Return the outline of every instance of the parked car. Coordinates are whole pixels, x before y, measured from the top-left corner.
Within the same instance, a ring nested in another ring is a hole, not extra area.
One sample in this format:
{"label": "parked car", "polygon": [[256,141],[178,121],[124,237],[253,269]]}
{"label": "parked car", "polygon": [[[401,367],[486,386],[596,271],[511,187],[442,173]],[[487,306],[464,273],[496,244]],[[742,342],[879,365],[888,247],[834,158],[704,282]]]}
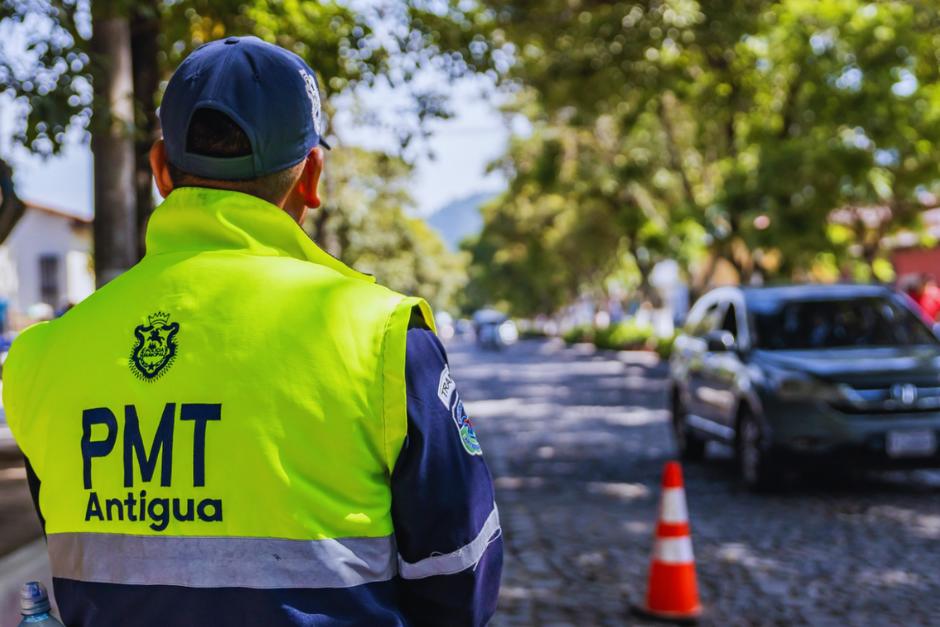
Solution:
{"label": "parked car", "polygon": [[472,318],[475,329],[475,335],[477,343],[481,348],[492,350],[500,350],[515,343],[519,338],[518,330],[514,322],[501,312],[491,309],[483,309],[477,311]]}
{"label": "parked car", "polygon": [[806,285],[758,288],[718,288],[696,302],[675,345],[670,363],[672,424],[678,448],[683,459],[701,459],[709,439],[734,446],[740,474],[748,487],[763,488],[774,486],[786,470],[798,470],[813,462],[871,466],[940,467],[940,340],[913,310],[907,298],[886,287],[853,285]]}

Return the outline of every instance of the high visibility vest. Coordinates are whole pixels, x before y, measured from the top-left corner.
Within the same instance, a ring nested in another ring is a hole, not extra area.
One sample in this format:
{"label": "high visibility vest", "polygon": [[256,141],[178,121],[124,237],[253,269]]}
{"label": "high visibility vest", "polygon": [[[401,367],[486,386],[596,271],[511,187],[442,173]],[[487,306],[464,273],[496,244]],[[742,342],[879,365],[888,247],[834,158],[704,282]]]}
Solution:
{"label": "high visibility vest", "polygon": [[32,327],[16,338],[3,371],[3,398],[10,427],[41,482],[40,499],[54,578],[121,584],[259,588],[344,588],[394,578],[397,566],[391,516],[390,476],[406,434],[405,339],[411,313],[416,307],[433,329],[430,308],[420,299],[405,297],[376,284],[318,249],[283,210],[243,193],[184,187],[173,192],[151,217],[145,259],[57,320]]}

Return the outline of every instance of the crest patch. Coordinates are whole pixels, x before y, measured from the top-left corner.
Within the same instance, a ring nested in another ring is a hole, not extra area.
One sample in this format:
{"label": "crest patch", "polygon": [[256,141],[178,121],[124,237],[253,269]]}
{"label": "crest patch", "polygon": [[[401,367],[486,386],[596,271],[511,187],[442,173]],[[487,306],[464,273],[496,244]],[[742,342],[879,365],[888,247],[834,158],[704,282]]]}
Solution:
{"label": "crest patch", "polygon": [[466,412],[462,401],[458,398],[453,410],[452,416],[457,427],[461,443],[468,454],[473,455],[482,455],[482,450],[470,419]]}
{"label": "crest patch", "polygon": [[139,325],[134,329],[135,343],[129,362],[131,370],[141,380],[152,381],[162,376],[175,360],[178,348],[178,342],[176,338],[180,328],[179,322],[170,322],[170,314],[158,312],[148,316],[148,324]]}

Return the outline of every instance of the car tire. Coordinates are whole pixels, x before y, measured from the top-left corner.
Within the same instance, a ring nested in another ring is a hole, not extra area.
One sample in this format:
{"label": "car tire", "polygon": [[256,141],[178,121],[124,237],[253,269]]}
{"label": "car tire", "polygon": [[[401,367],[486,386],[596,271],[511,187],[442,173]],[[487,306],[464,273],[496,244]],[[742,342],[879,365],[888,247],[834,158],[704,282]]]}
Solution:
{"label": "car tire", "polygon": [[677,391],[673,396],[672,411],[672,418],[673,436],[680,458],[685,461],[698,461],[703,460],[707,441],[695,434],[689,427],[686,418],[686,413],[680,395]]}
{"label": "car tire", "polygon": [[737,425],[736,444],[736,458],[740,476],[746,487],[754,491],[771,491],[777,489],[780,484],[780,476],[779,469],[772,458],[772,452],[763,429],[760,423],[750,410],[744,409],[741,414]]}

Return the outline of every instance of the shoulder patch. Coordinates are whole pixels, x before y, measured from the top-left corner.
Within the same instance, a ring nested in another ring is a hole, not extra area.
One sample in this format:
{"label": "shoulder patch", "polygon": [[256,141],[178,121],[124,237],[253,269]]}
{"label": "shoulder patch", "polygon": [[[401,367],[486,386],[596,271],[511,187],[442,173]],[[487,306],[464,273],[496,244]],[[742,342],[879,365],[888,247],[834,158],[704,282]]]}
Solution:
{"label": "shoulder patch", "polygon": [[470,419],[464,407],[463,403],[458,397],[453,409],[452,416],[457,427],[461,443],[468,454],[473,455],[482,455],[482,450]]}
{"label": "shoulder patch", "polygon": [[449,371],[449,367],[445,365],[440,375],[437,393],[440,400],[447,410],[451,408],[451,397],[454,393],[455,385]]}

